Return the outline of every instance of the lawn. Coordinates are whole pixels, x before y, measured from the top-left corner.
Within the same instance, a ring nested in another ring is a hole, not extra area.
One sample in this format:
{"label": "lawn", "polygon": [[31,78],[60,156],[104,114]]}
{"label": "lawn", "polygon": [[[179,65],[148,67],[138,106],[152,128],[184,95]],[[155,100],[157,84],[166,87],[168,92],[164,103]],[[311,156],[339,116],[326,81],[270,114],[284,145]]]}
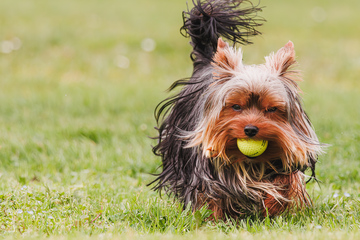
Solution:
{"label": "lawn", "polygon": [[264,34],[253,39],[253,45],[243,47],[245,63],[263,63],[263,57],[285,45],[291,39],[294,43],[304,80],[300,85],[303,90],[304,105],[322,142],[329,144],[327,151],[320,157],[316,172],[320,183],[312,182],[307,187],[314,203],[312,208],[293,214],[286,214],[272,219],[248,218],[237,221],[205,222],[209,212],[204,208],[192,214],[190,209],[182,210],[181,204],[166,196],[160,196],[145,185],[155,178],[150,174],[159,172],[160,159],[151,154],[151,146],[156,143],[148,137],[155,136],[153,111],[157,103],[169,95],[166,90],[173,81],[191,75],[191,68],[189,40],[182,37],[179,32],[182,22],[181,13],[187,6],[185,0],[138,0],[134,1],[118,0],[99,1],[95,0],[66,0],[60,1],[38,0],[17,1],[0,0],[0,238],[12,239],[27,238],[68,239],[189,239],[360,239],[360,233],[360,45],[360,34],[358,30],[360,1],[348,0],[346,4],[335,0],[299,1],[263,0],[260,5],[266,6],[261,14],[267,21],[259,30]]}

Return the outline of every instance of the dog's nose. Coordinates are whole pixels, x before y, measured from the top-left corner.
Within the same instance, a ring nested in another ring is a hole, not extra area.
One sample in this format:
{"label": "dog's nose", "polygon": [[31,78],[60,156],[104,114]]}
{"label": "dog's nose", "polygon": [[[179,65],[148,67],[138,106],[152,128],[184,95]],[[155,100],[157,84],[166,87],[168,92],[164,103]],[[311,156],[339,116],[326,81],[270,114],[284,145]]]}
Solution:
{"label": "dog's nose", "polygon": [[245,126],[244,130],[245,134],[249,137],[253,137],[254,136],[258,133],[259,129],[255,126],[251,125],[246,125],[248,126]]}

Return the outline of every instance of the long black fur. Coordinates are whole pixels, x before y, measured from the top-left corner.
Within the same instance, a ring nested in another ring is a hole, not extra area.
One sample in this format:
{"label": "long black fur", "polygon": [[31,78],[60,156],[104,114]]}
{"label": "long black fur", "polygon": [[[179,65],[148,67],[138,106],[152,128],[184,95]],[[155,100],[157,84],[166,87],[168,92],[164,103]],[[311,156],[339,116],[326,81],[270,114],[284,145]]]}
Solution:
{"label": "long black fur", "polygon": [[[198,194],[202,192],[206,192],[216,198],[225,198],[220,193],[232,194],[217,179],[209,159],[204,158],[197,148],[185,148],[187,142],[179,137],[180,133],[184,131],[193,131],[197,122],[200,105],[197,101],[207,87],[213,82],[211,73],[206,71],[209,67],[213,56],[216,51],[218,38],[221,36],[235,43],[246,44],[252,43],[247,38],[260,34],[255,28],[261,25],[262,19],[255,14],[262,9],[248,3],[246,8],[238,8],[245,5],[244,1],[215,0],[201,1],[193,1],[194,8],[190,11],[183,13],[184,24],[181,30],[184,36],[190,36],[193,49],[191,56],[194,66],[192,78],[175,82],[170,88],[171,90],[183,85],[182,91],[174,97],[166,99],[158,105],[154,113],[158,124],[158,143],[153,149],[154,154],[162,157],[162,171],[150,185],[156,183],[153,189],[160,191],[164,190],[168,194],[176,197],[183,201],[185,206],[191,202],[195,208]],[[230,197],[237,199],[242,206],[247,206],[251,210],[253,203],[244,194]],[[229,208],[234,203],[227,203]]]}
{"label": "long black fur", "polygon": [[[261,10],[261,8],[255,7],[248,1],[244,0],[218,0],[198,1],[193,0],[194,7],[191,11],[183,12],[183,18],[184,24],[180,29],[183,35],[187,37],[190,36],[193,49],[191,57],[195,65],[200,64],[209,64],[217,48],[217,39],[221,36],[233,42],[234,43],[247,44],[251,43],[248,38],[259,34],[261,33],[254,28],[261,25],[259,22],[263,20],[257,17],[256,13]],[[246,8],[239,9],[238,7],[246,2],[251,5]]]}

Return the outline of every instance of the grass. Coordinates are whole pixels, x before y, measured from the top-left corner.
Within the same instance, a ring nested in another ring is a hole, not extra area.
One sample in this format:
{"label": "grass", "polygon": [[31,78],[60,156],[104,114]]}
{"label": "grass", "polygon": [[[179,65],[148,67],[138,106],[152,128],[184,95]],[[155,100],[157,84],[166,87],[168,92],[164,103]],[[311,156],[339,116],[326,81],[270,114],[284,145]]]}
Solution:
{"label": "grass", "polygon": [[[322,142],[330,144],[326,154],[320,157],[316,172],[321,184],[312,183],[307,186],[314,201],[313,208],[290,215],[283,215],[274,219],[246,218],[238,222],[206,222],[209,211],[202,209],[192,214],[189,208],[183,211],[181,205],[165,196],[161,197],[146,186],[153,178],[149,173],[157,173],[160,160],[151,153],[152,140],[147,137],[155,135],[153,113],[156,104],[169,95],[164,91],[173,81],[191,75],[188,40],[180,37],[181,11],[186,8],[186,0],[169,1],[94,1],[61,1],[31,0],[19,3],[9,0],[1,0],[0,5],[0,51],[7,52],[9,43],[19,47],[8,53],[0,53],[0,233],[2,238],[97,239],[137,238],[152,239],[239,239],[358,239],[360,222],[360,110],[359,106],[360,50],[357,28],[360,17],[355,10],[360,8],[360,1],[350,0],[346,5],[334,0],[305,1],[262,1],[266,7],[261,15],[269,21],[260,29],[264,35],[254,39],[254,45],[243,47],[245,63],[261,63],[264,56],[280,48],[290,39],[294,42],[305,81],[301,83],[305,105]],[[155,39],[156,47],[153,52],[145,52],[140,43],[147,38]]]}

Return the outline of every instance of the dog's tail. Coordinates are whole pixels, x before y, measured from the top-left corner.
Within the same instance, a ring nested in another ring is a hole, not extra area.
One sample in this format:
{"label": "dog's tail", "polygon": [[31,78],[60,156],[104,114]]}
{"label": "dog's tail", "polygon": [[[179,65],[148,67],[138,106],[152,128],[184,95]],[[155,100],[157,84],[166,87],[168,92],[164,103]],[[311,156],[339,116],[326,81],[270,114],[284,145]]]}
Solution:
{"label": "dog's tail", "polygon": [[218,38],[221,36],[233,42],[234,46],[236,43],[247,44],[251,43],[248,38],[252,36],[260,34],[255,28],[261,25],[263,19],[257,16],[257,12],[262,9],[253,5],[249,0],[192,0],[194,7],[191,11],[183,12],[183,18],[184,24],[181,29],[181,33],[186,37],[191,37],[191,43],[193,47],[191,58],[195,64],[206,64],[210,62],[213,55],[216,51]]}

